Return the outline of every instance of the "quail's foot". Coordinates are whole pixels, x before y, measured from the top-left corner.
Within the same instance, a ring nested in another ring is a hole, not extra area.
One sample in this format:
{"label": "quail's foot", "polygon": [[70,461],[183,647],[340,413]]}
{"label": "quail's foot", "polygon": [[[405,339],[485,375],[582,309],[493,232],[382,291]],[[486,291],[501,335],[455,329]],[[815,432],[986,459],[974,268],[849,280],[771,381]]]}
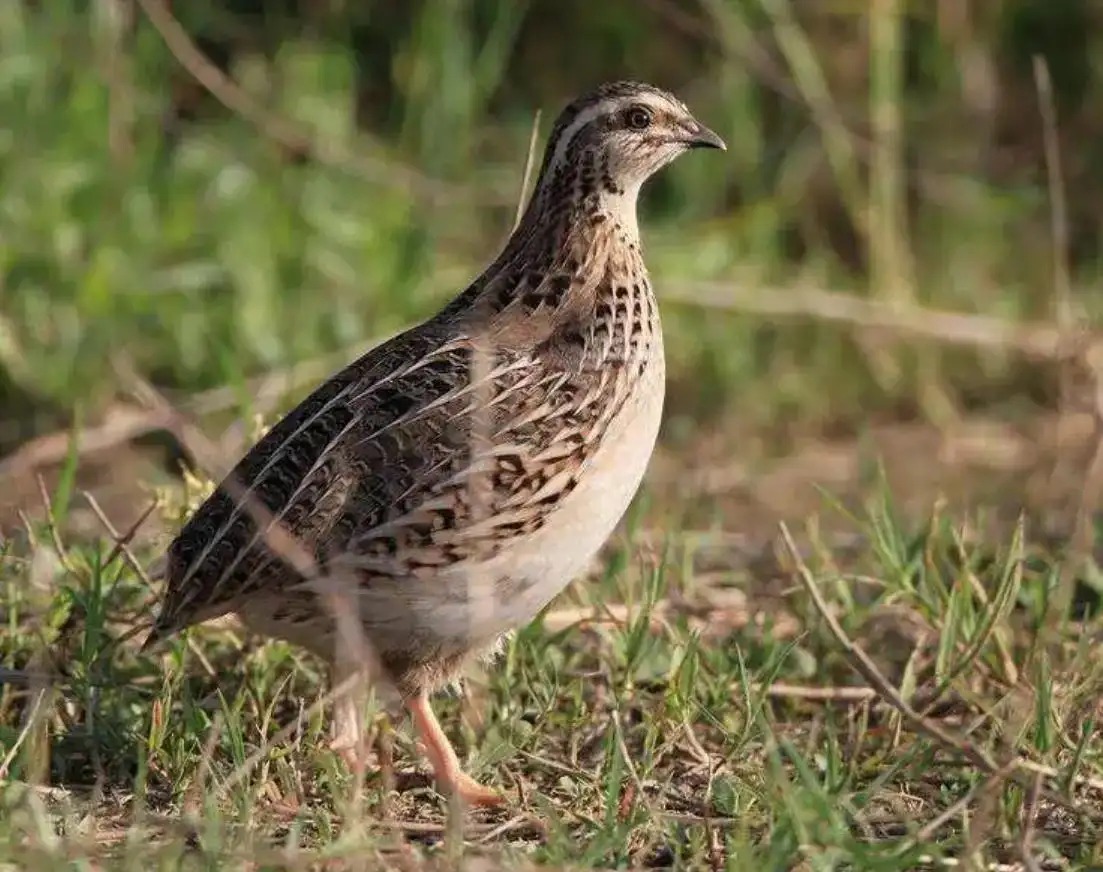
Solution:
{"label": "quail's foot", "polygon": [[[385,772],[393,764],[391,743],[381,740],[381,736],[377,734],[378,742],[371,741],[368,732],[364,727],[362,716],[356,701],[351,694],[344,694],[335,701],[331,736],[328,748],[340,757],[351,772],[380,770]],[[371,752],[378,745],[378,753]]]}
{"label": "quail's foot", "polygon": [[429,760],[439,789],[446,794],[457,793],[468,805],[487,807],[504,805],[506,798],[498,791],[481,784],[463,771],[459,760],[431,707],[428,695],[422,694],[415,697],[407,703],[414,725],[421,738],[419,748]]}

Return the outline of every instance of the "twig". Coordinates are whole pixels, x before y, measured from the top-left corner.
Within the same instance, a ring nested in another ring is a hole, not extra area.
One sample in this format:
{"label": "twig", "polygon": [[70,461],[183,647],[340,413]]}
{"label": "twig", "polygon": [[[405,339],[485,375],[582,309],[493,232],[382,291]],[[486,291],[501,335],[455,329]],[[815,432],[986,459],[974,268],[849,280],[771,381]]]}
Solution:
{"label": "twig", "polygon": [[[636,797],[646,810],[650,820],[658,819],[658,810],[645,793],[642,781],[626,743],[620,709],[615,707],[610,716],[612,721],[615,740],[624,765],[629,775],[630,780],[621,796],[618,811],[618,817],[622,822],[628,819]],[[661,838],[661,833],[655,832],[648,836],[643,847],[639,849],[638,854],[648,854],[655,845],[657,839]]]}
{"label": "twig", "polygon": [[1040,866],[1033,855],[1033,847],[1038,801],[1042,783],[1042,774],[1036,774],[1030,787],[1026,794],[1022,811],[1023,825],[1019,843],[1020,857],[1028,872],[1041,872]]}
{"label": "twig", "polygon": [[[1030,780],[1020,770],[1042,773],[1050,777],[1058,776],[1057,771],[1020,757],[999,764],[983,749],[950,732],[933,719],[924,717],[911,706],[881,672],[867,652],[849,637],[829,607],[810,571],[800,555],[787,526],[782,522],[780,529],[782,539],[794,562],[797,579],[811,599],[816,609],[827,624],[833,636],[847,654],[852,667],[875,689],[880,697],[898,711],[913,729],[954,750],[979,769],[991,775],[1007,768],[1009,776],[1022,785],[1029,786]],[[1047,800],[1092,819],[1103,819],[1103,811],[1091,811],[1058,793],[1047,789],[1043,794]],[[1091,779],[1083,778],[1081,783],[1091,783]]]}
{"label": "twig", "polygon": [[[119,554],[123,554],[130,568],[149,591],[154,590],[151,579],[129,546],[137,531],[157,506],[156,501],[152,501],[146,509],[124,534],[120,535],[117,529],[100,506],[94,496],[85,490],[80,492],[115,543],[113,549],[103,563],[104,567],[109,566]],[[188,637],[187,642],[188,648],[195,654],[205,672],[212,677],[217,677],[218,673],[213,667],[194,638]],[[134,636],[133,632],[124,635],[112,641],[111,645],[120,645]]]}
{"label": "twig", "polygon": [[1053,257],[1053,289],[1055,297],[1055,318],[1059,327],[1067,330],[1073,328],[1075,316],[1073,309],[1068,257],[1070,232],[1059,141],[1057,116],[1050,74],[1044,58],[1036,55],[1033,59],[1033,69],[1042,120],[1044,149],[1049,199]]}
{"label": "twig", "polygon": [[1093,558],[1093,545],[1095,536],[1094,517],[1103,500],[1103,341],[1096,343],[1085,356],[1095,386],[1095,402],[1093,412],[1096,447],[1086,473],[1076,515],[1075,527],[1070,542],[1069,554],[1060,567],[1057,588],[1049,599],[1045,624],[1052,654],[1056,657],[1060,649],[1059,628],[1068,615],[1074,592],[1076,574],[1083,567],[1089,565]]}
{"label": "twig", "polygon": [[202,819],[204,798],[210,788],[208,783],[212,763],[221,738],[224,725],[223,712],[216,712],[203,745],[194,778],[184,796],[182,812],[185,819],[190,818],[193,825]]}
{"label": "twig", "polygon": [[47,521],[47,528],[50,535],[52,544],[62,568],[70,575],[76,575],[74,568],[68,558],[68,554],[61,539],[61,535],[57,524],[51,498],[42,475],[37,475],[36,480],[40,497]]}
{"label": "twig", "polygon": [[[219,475],[222,464],[216,450],[199,428],[169,404],[159,392],[122,361],[116,361],[116,371],[136,395],[151,403],[168,420],[181,443],[189,448],[213,477],[222,479],[222,485],[256,525],[265,544],[273,554],[285,562],[307,581],[313,583],[324,599],[334,593],[314,558],[251,492],[231,475]],[[335,614],[340,636],[355,649],[358,658],[363,655],[361,662],[366,662],[369,653],[353,638],[359,635],[356,623],[347,609],[340,609]]]}
{"label": "twig", "polygon": [[[469,439],[473,455],[493,443],[494,437],[490,407],[492,384],[490,374],[495,365],[496,349],[491,336],[485,335],[478,344],[470,362],[469,383],[474,387],[472,424]],[[515,232],[523,217],[529,180],[535,161],[540,114],[537,110],[533,120],[511,234]],[[479,572],[467,577],[467,599],[475,612],[485,609],[489,611],[494,609],[493,584]],[[467,485],[474,524],[489,513],[489,495],[492,485],[485,474],[475,474]],[[469,685],[464,700],[463,713],[468,722],[481,726],[483,722],[485,687]],[[455,795],[449,805],[450,818],[456,806]],[[450,837],[458,834],[457,827],[449,829]],[[477,614],[472,614],[473,620],[478,620]]]}
{"label": "twig", "polygon": [[840,292],[807,287],[778,288],[717,282],[663,284],[663,300],[766,317],[815,319],[854,328],[882,330],[898,341],[919,338],[939,343],[1002,351],[1014,351],[1031,358],[1056,361],[1074,359],[1098,341],[1103,341],[1103,335],[1081,335],[1084,331],[1067,332],[1056,326],[1043,323],[1017,323],[990,316],[912,306],[898,307]]}
{"label": "twig", "polygon": [[233,788],[242,782],[276,745],[288,739],[300,726],[303,721],[310,719],[322,712],[326,705],[357,689],[362,677],[358,675],[351,676],[335,684],[310,705],[304,709],[299,717],[282,727],[260,745],[253,754],[249,757],[221,783],[216,794],[219,800],[225,799]]}
{"label": "twig", "polygon": [[[1103,496],[1103,420],[1103,348],[1097,340],[1084,356],[1094,382],[1096,397],[1094,412],[1097,447],[1093,456],[1080,498],[1069,556],[1060,567],[1056,589],[1049,599],[1045,624],[1051,656],[1059,656],[1059,627],[1067,617],[1074,594],[1076,572],[1092,560],[1094,525],[1092,519]],[[1069,227],[1059,140],[1057,115],[1050,74],[1044,58],[1036,55],[1033,59],[1033,69],[1042,120],[1044,149],[1047,174],[1053,254],[1053,289],[1055,297],[1055,316],[1060,327],[1069,332],[1075,323],[1068,265]],[[1069,399],[1071,377],[1067,366],[1061,371],[1060,400],[1062,413]]]}
{"label": "twig", "polygon": [[[0,783],[6,782],[11,765],[26,740],[38,723],[39,713],[47,692],[47,688],[43,687],[35,695],[34,702],[23,726],[9,750],[0,763]],[[43,676],[44,682],[48,681],[48,677]]]}
{"label": "twig", "polygon": [[542,835],[547,835],[547,827],[546,823],[530,813],[524,813],[515,816],[501,824],[492,828],[479,839],[479,843],[484,844],[490,843],[504,835],[521,831],[534,831]]}
{"label": "twig", "polygon": [[517,200],[513,230],[518,227],[524,214],[526,199],[532,172],[535,164],[541,112],[537,110],[534,115],[527,151],[526,158],[519,195]]}
{"label": "twig", "polygon": [[522,750],[517,755],[543,769],[578,780],[592,777],[579,768],[573,767],[553,759]]}
{"label": "twig", "polygon": [[799,686],[778,682],[772,684],[757,686],[756,690],[770,697],[800,699],[815,701],[861,702],[877,698],[878,694],[874,688],[868,687],[815,687]]}
{"label": "twig", "polygon": [[[111,450],[122,444],[156,431],[172,433],[171,421],[154,409],[117,404],[109,408],[103,422],[97,426],[84,428],[74,433],[69,429],[57,431],[26,442],[16,451],[0,461],[0,479],[15,476],[60,463],[69,455],[75,434],[77,455],[81,458]],[[332,371],[389,339],[392,333],[281,369],[274,370],[246,380],[242,389],[226,386],[209,389],[180,402],[179,407],[200,418],[234,408],[239,402],[243,391],[251,398],[254,408],[268,408],[290,390],[323,378]]]}
{"label": "twig", "polygon": [[139,529],[157,507],[156,501],[152,501],[126,532],[120,535],[117,529],[99,504],[94,495],[82,489],[81,494],[89,505],[91,509],[114,542],[114,547],[103,562],[104,567],[109,566],[121,553],[132,570],[148,589],[152,589],[151,580],[129,546]]}
{"label": "twig", "polygon": [[432,205],[440,205],[446,202],[462,202],[468,204],[501,205],[504,201],[501,196],[489,196],[471,188],[462,188],[427,177],[393,161],[355,157],[342,149],[330,139],[312,137],[297,124],[267,112],[254,101],[245,90],[215,66],[198,48],[163,0],[137,0],[138,4],[180,65],[225,106],[256,126],[268,137],[287,150],[301,154],[309,154],[322,163],[356,174],[372,183],[400,189],[407,194],[418,196]]}
{"label": "twig", "polygon": [[7,684],[22,686],[29,686],[34,683],[48,683],[53,679],[50,672],[43,670],[35,670],[0,667],[0,686]]}
{"label": "twig", "polygon": [[134,146],[132,135],[134,119],[134,89],[133,85],[130,43],[134,28],[134,16],[132,4],[123,0],[102,0],[100,16],[103,20],[102,29],[106,32],[101,35],[102,44],[98,59],[108,92],[108,136],[109,148],[113,158],[120,167],[127,165],[133,156]]}
{"label": "twig", "polygon": [[684,714],[682,721],[682,731],[693,755],[701,764],[708,768],[711,777],[713,762],[712,758],[698,737],[692,725],[690,724],[688,714]]}
{"label": "twig", "polygon": [[395,334],[389,333],[376,336],[329,353],[312,358],[282,369],[273,370],[245,380],[242,389],[226,386],[210,389],[180,402],[179,406],[187,410],[190,414],[202,417],[235,408],[239,402],[243,393],[249,397],[254,408],[273,404],[289,391],[326,377],[336,368],[345,365],[392,338]]}
{"label": "twig", "polygon": [[[1068,330],[1074,322],[1067,259],[1069,235],[1057,122],[1057,113],[1049,70],[1043,57],[1036,55],[1031,59],[1042,124],[1043,142],[1050,210],[1054,306],[1054,316],[1058,325]],[[1049,598],[1050,610],[1044,631],[1056,652],[1059,624],[1066,616],[1074,594],[1074,571],[1079,568],[1082,551],[1076,547],[1063,565],[1056,588]],[[1059,372],[1058,414],[1064,416],[1071,398],[1072,376],[1070,366],[1061,366]],[[1063,455],[1061,440],[1064,430],[1059,424],[1056,428],[1055,475],[1060,466]]]}
{"label": "twig", "polygon": [[[541,619],[545,627],[552,632],[559,632],[572,627],[587,628],[600,626],[609,627],[625,627],[638,617],[626,604],[602,604],[601,606],[581,607],[567,607],[549,612]],[[650,625],[653,630],[658,630],[663,626],[662,617],[668,610],[668,603],[661,601],[655,605],[652,612]]]}
{"label": "twig", "polygon": [[966,810],[978,797],[993,791],[1002,785],[1016,764],[1012,763],[996,772],[988,775],[979,781],[961,797],[933,819],[927,823],[900,849],[900,853],[907,853],[916,845],[933,839],[942,827],[959,814]]}
{"label": "twig", "polygon": [[723,828],[733,828],[745,823],[745,819],[729,817],[709,817],[688,813],[679,813],[659,811],[656,819],[684,825],[711,825]]}
{"label": "twig", "polygon": [[63,461],[72,449],[72,440],[76,438],[76,453],[81,457],[109,450],[133,439],[165,427],[168,423],[154,412],[127,406],[113,406],[108,411],[102,424],[95,427],[79,429],[76,433],[68,429],[48,434],[26,442],[15,452],[0,461],[0,480],[59,463]]}

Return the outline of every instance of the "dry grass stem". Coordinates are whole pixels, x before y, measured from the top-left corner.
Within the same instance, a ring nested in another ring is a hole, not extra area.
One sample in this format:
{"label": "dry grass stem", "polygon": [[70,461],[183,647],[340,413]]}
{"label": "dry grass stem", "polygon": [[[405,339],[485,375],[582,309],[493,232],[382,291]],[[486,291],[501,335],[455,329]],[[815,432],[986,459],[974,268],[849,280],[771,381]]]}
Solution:
{"label": "dry grass stem", "polygon": [[[1027,787],[1032,781],[1022,770],[1040,773],[1052,778],[1059,777],[1059,772],[1049,767],[1045,767],[1023,758],[998,763],[983,749],[952,733],[935,720],[923,716],[909,704],[883,674],[868,653],[851,639],[831,611],[820,590],[817,582],[800,555],[786,525],[781,524],[781,535],[796,567],[796,576],[835,638],[846,653],[852,666],[877,692],[879,697],[899,712],[910,727],[917,732],[928,736],[943,746],[954,750],[981,771],[992,774],[1007,768],[1011,778]],[[1047,800],[1094,820],[1103,821],[1103,810],[1086,808],[1054,791],[1046,789],[1043,794]],[[1103,789],[1103,784],[1086,778],[1083,782],[1096,789]]]}
{"label": "dry grass stem", "polygon": [[179,21],[170,12],[164,0],[137,0],[138,4],[180,65],[226,107],[255,125],[265,136],[292,154],[309,155],[320,162],[357,175],[374,184],[398,188],[435,206],[451,203],[501,204],[501,198],[482,196],[476,190],[460,189],[439,180],[434,180],[392,161],[354,156],[332,140],[314,137],[297,125],[285,118],[278,117],[260,107],[243,88],[223,73],[200,51]]}
{"label": "dry grass stem", "polygon": [[697,282],[663,285],[663,300],[766,317],[816,320],[854,328],[882,331],[887,339],[906,341],[921,339],[937,343],[971,347],[976,349],[1019,353],[1030,358],[1052,361],[1076,359],[1103,337],[1077,330],[1070,336],[1058,326],[1038,323],[1017,323],[990,316],[909,306],[901,307],[840,292],[807,287],[766,288],[760,285],[744,286],[736,283]]}

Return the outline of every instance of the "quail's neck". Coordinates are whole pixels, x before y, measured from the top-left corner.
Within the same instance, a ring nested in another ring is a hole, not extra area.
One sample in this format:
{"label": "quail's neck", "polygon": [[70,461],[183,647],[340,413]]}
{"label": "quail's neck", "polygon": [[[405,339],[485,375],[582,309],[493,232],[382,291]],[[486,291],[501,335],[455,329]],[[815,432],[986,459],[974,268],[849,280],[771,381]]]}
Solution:
{"label": "quail's neck", "polygon": [[639,245],[637,210],[639,186],[625,187],[611,184],[594,184],[591,177],[577,170],[572,179],[559,173],[543,180],[533,195],[528,208],[507,249],[517,251],[534,247],[577,250],[578,245],[585,246],[588,238],[597,242],[598,236],[612,234],[616,243]]}
{"label": "quail's neck", "polygon": [[572,220],[584,222],[588,219],[598,221],[611,220],[630,241],[638,241],[637,205],[640,183],[628,183],[613,171],[604,155],[592,150],[584,150],[569,163],[560,167],[550,176],[547,194],[549,200],[558,192],[569,192],[567,199],[574,205]]}
{"label": "quail's neck", "polygon": [[496,259],[467,288],[439,313],[440,318],[449,319],[473,305],[489,281],[503,277],[538,276],[543,272],[593,268],[604,271],[614,263],[634,271],[643,271],[636,210],[640,184],[620,184],[595,160],[568,160],[552,167],[544,167],[520,221]]}

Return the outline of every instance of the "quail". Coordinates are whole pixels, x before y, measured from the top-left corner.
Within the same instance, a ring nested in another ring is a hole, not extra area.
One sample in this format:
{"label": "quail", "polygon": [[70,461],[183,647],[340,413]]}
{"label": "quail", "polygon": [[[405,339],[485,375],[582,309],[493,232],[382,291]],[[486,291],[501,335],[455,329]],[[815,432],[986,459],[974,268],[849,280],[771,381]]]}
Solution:
{"label": "quail", "polygon": [[[518,225],[494,261],[439,313],[363,355],[322,383],[254,446],[191,517],[168,548],[164,564],[165,592],[146,650],[189,626],[233,612],[249,630],[296,644],[329,662],[335,682],[361,666],[340,655],[336,617],[307,577],[270,546],[270,530],[278,523],[329,577],[347,583],[349,607],[399,706],[409,710],[439,786],[474,804],[498,804],[502,795],[467,776],[430,706],[430,693],[455,680],[470,657],[493,656],[508,633],[527,623],[589,564],[623,515],[640,484],[657,439],[665,392],[664,354],[658,307],[642,256],[636,201],[643,182],[691,148],[726,148],[720,137],[697,121],[677,97],[649,84],[624,81],[604,84],[571,102],[553,123],[534,190]],[[358,735],[357,713],[349,702],[337,701],[332,748],[350,754]]]}

